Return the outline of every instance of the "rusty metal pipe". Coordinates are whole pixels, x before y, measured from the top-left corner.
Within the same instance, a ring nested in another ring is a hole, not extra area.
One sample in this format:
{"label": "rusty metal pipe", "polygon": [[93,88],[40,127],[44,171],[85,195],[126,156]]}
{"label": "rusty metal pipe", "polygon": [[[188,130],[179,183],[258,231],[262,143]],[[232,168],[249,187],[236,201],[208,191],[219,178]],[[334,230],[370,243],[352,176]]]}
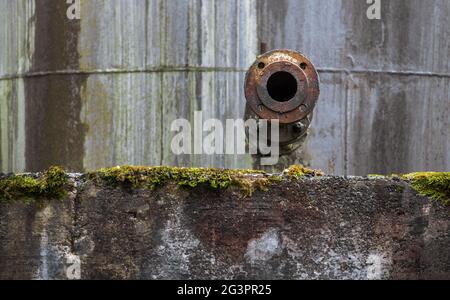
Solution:
{"label": "rusty metal pipe", "polygon": [[298,52],[290,50],[274,50],[260,55],[249,69],[246,75],[245,88],[245,95],[247,102],[247,118],[278,120],[280,124],[280,138],[279,142],[283,152],[291,152],[300,146],[299,141],[306,133],[312,119],[313,110],[319,97],[319,76],[312,62],[302,54]]}

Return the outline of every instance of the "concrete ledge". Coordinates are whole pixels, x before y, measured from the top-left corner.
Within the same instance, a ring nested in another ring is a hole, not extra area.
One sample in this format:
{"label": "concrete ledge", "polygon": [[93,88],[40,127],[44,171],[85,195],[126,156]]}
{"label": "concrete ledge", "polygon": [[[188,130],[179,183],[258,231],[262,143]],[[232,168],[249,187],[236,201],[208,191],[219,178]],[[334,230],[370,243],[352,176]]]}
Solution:
{"label": "concrete ledge", "polygon": [[170,182],[154,190],[116,187],[90,180],[81,175],[72,175],[70,181],[75,185],[64,200],[43,200],[26,204],[20,201],[0,203],[0,279],[65,279],[69,278],[96,279],[450,279],[450,207],[418,195],[407,182],[397,179],[378,178],[306,177],[293,180],[286,177],[270,186],[267,191],[257,190],[248,198],[236,187],[218,191],[202,185],[192,188],[182,188]]}

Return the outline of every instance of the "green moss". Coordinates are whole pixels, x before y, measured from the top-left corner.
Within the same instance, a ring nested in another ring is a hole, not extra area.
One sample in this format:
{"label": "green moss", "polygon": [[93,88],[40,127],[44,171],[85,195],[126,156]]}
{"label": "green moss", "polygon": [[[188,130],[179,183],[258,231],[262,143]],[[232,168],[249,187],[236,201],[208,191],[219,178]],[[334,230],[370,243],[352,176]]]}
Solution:
{"label": "green moss", "polygon": [[388,176],[377,174],[368,174],[367,177],[370,178],[384,178]]}
{"label": "green moss", "polygon": [[298,179],[305,176],[311,176],[313,177],[324,176],[324,173],[321,171],[307,168],[301,165],[294,165],[290,167],[284,172],[291,178]]}
{"label": "green moss", "polygon": [[226,189],[232,186],[236,186],[242,189],[246,195],[250,196],[256,189],[264,190],[271,184],[277,180],[276,176],[268,175],[262,171],[250,170],[235,170],[219,169],[197,168],[159,167],[145,167],[124,166],[120,167],[101,169],[96,172],[89,173],[88,178],[96,181],[100,180],[114,186],[121,186],[127,188],[142,188],[152,190],[167,183],[171,182],[183,187],[193,188],[203,184],[213,189]]}
{"label": "green moss", "polygon": [[410,181],[413,187],[420,195],[429,197],[433,199],[437,200],[447,205],[450,205],[450,172],[418,172],[400,176],[404,179]]}
{"label": "green moss", "polygon": [[273,175],[262,177],[257,178],[246,176],[240,176],[235,176],[233,179],[233,185],[240,187],[243,192],[245,196],[249,197],[253,195],[253,193],[257,190],[261,191],[266,192],[272,184],[282,181],[282,176]]}
{"label": "green moss", "polygon": [[0,202],[7,202],[21,199],[26,200],[53,199],[60,199],[66,195],[65,187],[68,181],[68,176],[62,168],[58,167],[52,167],[45,171],[40,178],[35,178],[29,175],[16,175],[0,179]]}

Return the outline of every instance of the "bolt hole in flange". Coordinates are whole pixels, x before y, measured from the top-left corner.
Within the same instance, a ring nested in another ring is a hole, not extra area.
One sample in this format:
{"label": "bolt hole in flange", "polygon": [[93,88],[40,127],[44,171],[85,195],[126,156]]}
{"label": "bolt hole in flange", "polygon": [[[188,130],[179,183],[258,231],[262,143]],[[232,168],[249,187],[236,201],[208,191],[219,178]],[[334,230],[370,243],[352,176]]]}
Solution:
{"label": "bolt hole in flange", "polygon": [[269,94],[275,101],[282,102],[286,102],[292,99],[296,95],[297,91],[297,80],[293,75],[288,72],[282,71],[275,73],[271,75],[267,82],[267,90]]}
{"label": "bolt hole in flange", "polygon": [[258,64],[258,68],[260,69],[264,69],[265,67],[265,63],[261,62]]}
{"label": "bolt hole in flange", "polygon": [[305,70],[307,68],[307,64],[303,62],[303,63],[300,64],[301,69]]}

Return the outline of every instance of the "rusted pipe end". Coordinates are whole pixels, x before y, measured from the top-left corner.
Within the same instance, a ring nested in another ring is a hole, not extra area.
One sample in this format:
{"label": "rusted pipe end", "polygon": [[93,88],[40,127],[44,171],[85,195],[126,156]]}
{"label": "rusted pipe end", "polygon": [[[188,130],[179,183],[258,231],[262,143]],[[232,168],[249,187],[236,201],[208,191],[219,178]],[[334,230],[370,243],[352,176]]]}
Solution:
{"label": "rusted pipe end", "polygon": [[297,52],[290,50],[273,50],[258,57],[254,64],[249,69],[246,76],[245,91],[245,95],[249,106],[258,117],[264,119],[278,119],[281,124],[289,124],[296,123],[304,119],[312,112],[319,97],[319,76],[313,64],[303,55]]}

